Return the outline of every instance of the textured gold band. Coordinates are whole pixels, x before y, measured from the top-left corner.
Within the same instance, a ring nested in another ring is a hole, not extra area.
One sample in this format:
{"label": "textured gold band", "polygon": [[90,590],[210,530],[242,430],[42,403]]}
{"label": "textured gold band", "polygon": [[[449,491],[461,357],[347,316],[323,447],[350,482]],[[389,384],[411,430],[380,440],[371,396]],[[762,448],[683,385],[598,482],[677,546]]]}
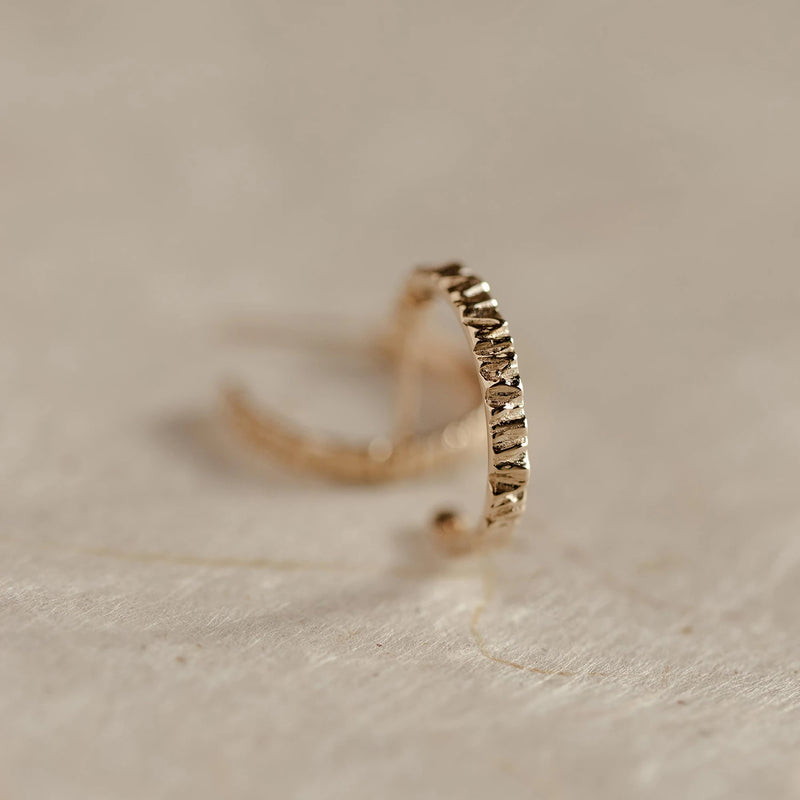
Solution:
{"label": "textured gold band", "polygon": [[456,548],[470,547],[477,543],[498,544],[507,541],[525,507],[527,486],[530,475],[527,423],[524,406],[523,390],[514,343],[507,322],[502,315],[487,283],[456,263],[441,267],[416,269],[412,274],[398,310],[398,331],[412,343],[404,348],[407,353],[416,351],[415,333],[419,328],[419,312],[437,296],[445,298],[455,310],[466,334],[474,359],[482,392],[486,424],[488,429],[488,488],[482,519],[477,528],[470,530],[459,515],[450,511],[439,512],[435,519],[436,526]]}

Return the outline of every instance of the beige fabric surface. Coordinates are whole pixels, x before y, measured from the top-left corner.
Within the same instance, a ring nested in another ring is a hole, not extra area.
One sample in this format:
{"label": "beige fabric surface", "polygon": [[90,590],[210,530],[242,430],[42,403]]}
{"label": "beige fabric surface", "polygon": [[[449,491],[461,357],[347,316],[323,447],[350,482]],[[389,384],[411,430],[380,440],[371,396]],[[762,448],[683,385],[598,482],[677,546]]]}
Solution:
{"label": "beige fabric surface", "polygon": [[[788,798],[800,795],[800,314],[800,158],[800,9],[792,2],[249,2],[10,2],[0,9],[0,798],[152,798]],[[215,388],[227,375],[246,377],[264,398],[298,420],[343,433],[387,424],[391,384],[365,351],[412,264],[460,257],[490,280],[515,333],[530,402],[534,472],[530,509],[513,547],[489,560],[446,560],[432,550],[423,526],[437,504],[478,504],[484,480],[480,458],[456,473],[380,488],[343,487],[241,459],[215,421]]]}

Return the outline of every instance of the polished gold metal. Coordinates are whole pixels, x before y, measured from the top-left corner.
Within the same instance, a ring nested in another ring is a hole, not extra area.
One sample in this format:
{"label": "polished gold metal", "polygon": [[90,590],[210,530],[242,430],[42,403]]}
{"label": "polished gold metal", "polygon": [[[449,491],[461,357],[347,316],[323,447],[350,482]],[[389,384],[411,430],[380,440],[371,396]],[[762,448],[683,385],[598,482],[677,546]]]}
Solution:
{"label": "polished gold metal", "polygon": [[[381,346],[383,353],[398,364],[398,398],[395,430],[391,437],[378,437],[365,444],[352,444],[300,431],[279,417],[257,408],[242,389],[227,389],[224,394],[225,408],[232,422],[249,443],[280,458],[282,462],[334,478],[362,482],[377,482],[412,476],[462,460],[469,451],[488,440],[488,483],[484,510],[479,524],[472,529],[453,511],[441,511],[434,517],[434,526],[449,549],[460,552],[484,544],[498,544],[507,541],[525,506],[526,489],[530,475],[526,416],[514,342],[487,283],[455,263],[436,268],[418,268],[412,273],[396,310],[392,328]],[[477,402],[477,407],[443,427],[426,434],[414,433],[422,371],[431,370],[460,379],[466,375]],[[465,361],[442,348],[422,330],[422,311],[437,297],[445,298],[456,312],[467,336],[473,358]]]}

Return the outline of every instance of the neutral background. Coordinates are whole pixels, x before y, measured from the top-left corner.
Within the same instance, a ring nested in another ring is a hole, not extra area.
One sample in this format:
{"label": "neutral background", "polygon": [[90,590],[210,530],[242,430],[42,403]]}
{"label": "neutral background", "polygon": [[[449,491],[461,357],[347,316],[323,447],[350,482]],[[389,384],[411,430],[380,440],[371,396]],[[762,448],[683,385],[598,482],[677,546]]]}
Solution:
{"label": "neutral background", "polygon": [[[800,794],[800,157],[800,13],[796,2],[608,2],[106,2],[6,1],[0,14],[0,798],[302,798],[789,798]],[[379,489],[337,486],[240,459],[215,417],[216,387],[229,374],[239,375],[296,418],[336,431],[386,424],[389,383],[366,349],[412,264],[458,257],[491,281],[517,338],[531,406],[535,483],[516,546],[490,561],[442,559],[429,545],[423,525],[435,505],[481,497],[481,458],[458,473]]]}

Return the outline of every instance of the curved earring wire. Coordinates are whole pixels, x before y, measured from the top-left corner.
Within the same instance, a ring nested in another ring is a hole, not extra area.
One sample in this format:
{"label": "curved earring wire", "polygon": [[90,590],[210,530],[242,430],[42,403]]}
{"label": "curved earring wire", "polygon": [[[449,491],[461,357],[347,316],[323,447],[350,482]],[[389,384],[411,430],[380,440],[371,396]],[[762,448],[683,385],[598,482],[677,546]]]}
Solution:
{"label": "curved earring wire", "polygon": [[[484,443],[483,415],[470,361],[456,357],[447,347],[429,346],[423,354],[411,348],[412,336],[402,328],[407,322],[401,302],[388,335],[379,343],[381,354],[397,365],[398,384],[395,428],[391,436],[379,436],[363,443],[354,443],[304,430],[275,413],[256,405],[246,391],[239,387],[227,387],[222,390],[223,410],[232,425],[250,445],[290,466],[338,480],[362,483],[377,483],[414,476],[458,462]],[[445,375],[464,382],[468,392],[475,394],[475,407],[447,424],[424,434],[415,433],[414,428],[418,414],[418,389],[422,370]]]}

